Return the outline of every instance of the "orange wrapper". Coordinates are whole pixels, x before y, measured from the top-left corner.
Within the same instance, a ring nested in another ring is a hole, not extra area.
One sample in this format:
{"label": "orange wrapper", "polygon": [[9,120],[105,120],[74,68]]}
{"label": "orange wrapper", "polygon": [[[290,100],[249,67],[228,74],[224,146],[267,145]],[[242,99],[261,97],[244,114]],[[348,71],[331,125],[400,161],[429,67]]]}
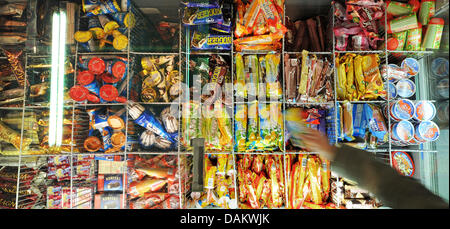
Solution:
{"label": "orange wrapper", "polygon": [[296,194],[300,201],[296,200],[296,202],[294,202],[294,208],[298,209],[301,205],[303,203],[301,203],[305,198],[304,192],[304,187],[306,182],[307,172],[307,157],[309,156],[303,154],[298,156],[298,161],[300,169],[300,172],[298,180],[291,181],[295,183],[297,186],[295,190],[296,190]]}
{"label": "orange wrapper", "polygon": [[265,176],[261,174],[261,175],[257,177],[254,181],[253,185],[255,188],[256,199],[259,201],[261,200],[261,196],[263,191],[265,180],[266,182],[266,178]]}
{"label": "orange wrapper", "polygon": [[248,200],[250,204],[250,206],[254,209],[258,209],[259,207],[259,202],[256,195],[256,191],[252,185],[250,181],[247,185],[248,195]]}
{"label": "orange wrapper", "polygon": [[292,171],[290,174],[290,180],[288,190],[289,199],[288,204],[288,208],[296,208],[294,207],[299,205],[298,204],[296,204],[300,202],[300,198],[299,193],[297,189],[300,186],[296,185],[300,182],[298,182],[300,174],[300,165],[297,161],[292,167]]}
{"label": "orange wrapper", "polygon": [[316,158],[317,157],[310,157],[308,160],[308,166],[307,164],[308,170],[308,174],[310,181],[311,189],[311,193],[312,202],[316,204],[322,204],[322,198],[320,180],[321,182],[320,173],[318,175],[318,164]]}
{"label": "orange wrapper", "polygon": [[225,175],[225,174],[227,170],[227,165],[228,155],[226,154],[218,154],[217,157],[217,173],[220,174]]}
{"label": "orange wrapper", "polygon": [[375,99],[379,96],[385,94],[383,81],[379,69],[379,59],[378,54],[369,54],[362,57],[362,70],[364,75],[365,87],[366,91],[365,92],[364,99]]}
{"label": "orange wrapper", "polygon": [[249,169],[252,163],[253,157],[252,159],[251,155],[247,154],[245,154],[242,160],[242,166],[244,167],[241,167],[245,170]]}
{"label": "orange wrapper", "polygon": [[326,207],[325,205],[312,203],[307,201],[306,200],[303,204],[304,208],[307,209],[325,209]]}
{"label": "orange wrapper", "polygon": [[169,168],[136,168],[136,172],[145,174],[146,175],[154,178],[161,179],[172,177],[174,177],[175,173],[175,169]]}
{"label": "orange wrapper", "polygon": [[249,6],[244,15],[243,24],[247,30],[248,29],[253,28],[256,22],[258,17],[261,12],[261,5],[260,5],[258,0],[254,0],[256,1],[252,1]]}
{"label": "orange wrapper", "polygon": [[243,51],[273,51],[280,50],[282,46],[281,47],[281,42],[276,42],[275,44],[269,45],[243,45],[239,44],[235,45],[236,51],[240,52]]}
{"label": "orange wrapper", "polygon": [[265,179],[264,183],[263,188],[260,199],[261,205],[261,207],[263,207],[268,204],[270,194],[271,190],[271,184],[270,180],[266,179]]}
{"label": "orange wrapper", "polygon": [[260,173],[262,171],[263,167],[263,155],[255,155],[254,159],[253,160],[252,166],[252,170],[257,173]]}
{"label": "orange wrapper", "polygon": [[167,180],[163,180],[150,178],[145,178],[141,181],[133,181],[130,185],[128,192],[131,198],[142,197],[145,193],[150,192],[154,192],[159,190],[167,184]]}
{"label": "orange wrapper", "polygon": [[328,161],[324,159],[321,163],[321,174],[322,192],[322,198],[324,202],[328,199],[330,190],[330,178],[331,176],[330,165],[329,161]]}
{"label": "orange wrapper", "polygon": [[276,175],[276,169],[275,165],[272,165],[271,168],[270,172],[271,186],[272,187],[271,192],[271,196],[273,203],[273,207],[281,207],[282,203],[282,198],[280,195],[280,187],[279,182]]}
{"label": "orange wrapper", "polygon": [[270,33],[272,34],[270,34],[255,36],[245,37],[237,39],[233,41],[235,45],[272,45],[277,41],[281,40],[283,37],[283,35]]}
{"label": "orange wrapper", "polygon": [[259,4],[261,5],[261,10],[263,14],[267,24],[270,30],[270,32],[278,34],[283,35],[287,32],[287,28],[282,24],[282,21],[279,13],[277,10],[276,6],[273,2],[272,0],[259,0]]}

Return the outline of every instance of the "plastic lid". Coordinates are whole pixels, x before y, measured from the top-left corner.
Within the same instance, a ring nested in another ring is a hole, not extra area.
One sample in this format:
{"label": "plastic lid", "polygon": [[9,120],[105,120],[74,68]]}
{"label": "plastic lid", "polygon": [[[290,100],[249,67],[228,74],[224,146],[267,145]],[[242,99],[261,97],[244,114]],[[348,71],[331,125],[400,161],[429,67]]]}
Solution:
{"label": "plastic lid", "polygon": [[402,79],[398,81],[396,85],[397,95],[404,98],[408,98],[414,95],[415,93],[416,88],[414,82],[408,79]]}
{"label": "plastic lid", "polygon": [[403,120],[398,123],[395,124],[393,130],[395,132],[394,136],[396,136],[397,140],[399,140],[405,142],[409,141],[410,140],[414,137],[414,126],[411,122],[404,120]]}
{"label": "plastic lid", "polygon": [[122,50],[126,48],[128,44],[128,40],[127,36],[123,35],[119,35],[115,37],[113,41],[113,47],[117,50]]}
{"label": "plastic lid", "polygon": [[122,61],[116,61],[112,67],[112,70],[111,70],[114,77],[121,79],[125,73],[126,71],[126,63],[125,63]]}
{"label": "plastic lid", "polygon": [[111,144],[115,147],[120,147],[124,145],[126,140],[126,137],[124,133],[122,132],[115,132],[111,137]]}
{"label": "plastic lid", "polygon": [[414,114],[414,118],[417,120],[422,121],[432,120],[436,114],[436,109],[434,105],[434,104],[429,101],[420,101],[415,104],[416,109]]}
{"label": "plastic lid", "polygon": [[107,121],[109,126],[113,129],[118,130],[119,130],[125,127],[125,125],[123,119],[116,115],[112,115],[110,116],[109,116]]}
{"label": "plastic lid", "polygon": [[100,75],[102,80],[106,83],[108,83],[112,84],[116,83],[121,79],[119,78],[113,77],[112,75],[106,72]]}
{"label": "plastic lid", "polygon": [[397,49],[399,44],[398,39],[394,38],[389,38],[387,41],[387,46],[388,50],[393,50]]}
{"label": "plastic lid", "polygon": [[406,99],[402,99],[397,101],[390,111],[394,114],[393,116],[400,120],[408,120],[412,118],[415,111],[415,107],[413,102],[410,100]]}
{"label": "plastic lid", "polygon": [[105,63],[102,59],[97,57],[94,57],[89,60],[88,67],[89,71],[93,73],[94,74],[100,74],[104,72],[105,70]]}
{"label": "plastic lid", "polygon": [[85,87],[78,85],[74,85],[69,91],[69,95],[73,100],[78,101],[82,101],[86,100],[89,93],[88,89],[85,88]]}
{"label": "plastic lid", "polygon": [[101,146],[102,146],[102,142],[98,137],[94,136],[89,136],[91,137],[86,138],[84,142],[84,147],[87,151],[91,152],[95,152],[99,150],[100,150]]}
{"label": "plastic lid", "polygon": [[444,25],[445,23],[443,19],[441,18],[432,18],[429,22],[428,24],[430,25],[433,24]]}
{"label": "plastic lid", "polygon": [[77,78],[77,80],[78,84],[83,85],[87,85],[93,82],[95,78],[95,76],[90,72],[86,70],[87,71],[82,71],[78,73]]}
{"label": "plastic lid", "polygon": [[422,121],[424,122],[420,122],[419,125],[416,126],[416,130],[417,136],[419,137],[419,141],[421,139],[428,141],[435,141],[439,136],[440,132],[439,128],[436,123],[435,123],[431,121]]}
{"label": "plastic lid", "polygon": [[108,101],[115,101],[118,96],[118,92],[116,88],[112,85],[106,84],[108,85],[103,85],[100,89],[100,97],[105,100]]}
{"label": "plastic lid", "polygon": [[401,174],[405,176],[409,176],[410,177],[414,175],[415,171],[415,167],[414,163],[412,159],[406,152],[400,151],[394,151],[392,155],[392,163],[394,168]]}

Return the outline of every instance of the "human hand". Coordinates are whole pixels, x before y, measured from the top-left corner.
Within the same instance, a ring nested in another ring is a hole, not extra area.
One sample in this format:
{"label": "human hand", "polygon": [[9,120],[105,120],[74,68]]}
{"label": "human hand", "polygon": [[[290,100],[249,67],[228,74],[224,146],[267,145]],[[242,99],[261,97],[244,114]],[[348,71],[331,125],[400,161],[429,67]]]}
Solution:
{"label": "human hand", "polygon": [[324,157],[326,159],[331,161],[335,158],[336,148],[336,147],[329,144],[328,139],[328,138],[319,131],[315,129],[309,128],[308,129],[308,130],[303,133],[299,136],[307,149],[312,152],[318,152],[320,156]]}

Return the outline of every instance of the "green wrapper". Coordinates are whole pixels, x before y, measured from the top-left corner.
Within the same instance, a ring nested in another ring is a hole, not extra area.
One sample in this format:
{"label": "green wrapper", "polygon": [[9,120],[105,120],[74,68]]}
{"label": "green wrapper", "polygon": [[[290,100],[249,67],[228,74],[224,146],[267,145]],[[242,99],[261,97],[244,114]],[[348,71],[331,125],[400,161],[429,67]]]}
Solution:
{"label": "green wrapper", "polygon": [[221,146],[219,140],[219,135],[218,122],[217,118],[214,114],[213,106],[211,105],[212,106],[203,107],[202,112],[201,132],[205,139],[205,149],[208,150],[220,150]]}
{"label": "green wrapper", "polygon": [[248,113],[246,104],[237,104],[235,108],[235,121],[234,125],[235,141],[235,150],[239,152],[245,151],[246,149],[246,144],[247,124],[247,119]]}
{"label": "green wrapper", "polygon": [[271,123],[270,111],[269,110],[270,108],[268,104],[264,104],[260,103],[258,107],[259,125],[259,138],[257,142],[257,148],[260,150],[266,150],[270,148],[275,145],[272,138],[271,131],[272,128]]}
{"label": "green wrapper", "polygon": [[[398,41],[398,47],[394,50],[399,51],[403,51],[405,47],[405,43],[407,42],[407,36],[409,37],[408,31],[401,31],[403,32],[393,33],[393,37],[397,39]],[[420,42],[419,45],[420,47]]]}
{"label": "green wrapper", "polygon": [[220,133],[220,137],[219,141],[221,149],[224,150],[231,150],[232,139],[232,135],[231,120],[223,104],[219,101],[218,100],[215,104],[215,117],[217,117],[218,124],[218,128]]}
{"label": "green wrapper", "polygon": [[413,7],[409,4],[394,1],[390,1],[387,5],[386,9],[387,13],[391,15],[396,17],[409,14],[413,12]]}
{"label": "green wrapper", "polygon": [[201,108],[199,103],[190,101],[192,102],[182,104],[184,105],[183,106],[182,115],[182,134],[181,141],[184,147],[186,147],[188,150],[191,149],[190,139],[195,138],[202,137],[201,126],[201,124],[200,126],[202,120],[200,110]]}
{"label": "green wrapper", "polygon": [[259,59],[259,64],[258,85],[258,101],[266,101],[266,98],[268,98],[268,94],[266,97],[266,91],[267,83],[265,79],[267,79],[266,76],[266,61],[265,56],[260,56]]}
{"label": "green wrapper", "polygon": [[279,149],[283,149],[284,140],[283,139],[283,131],[284,127],[282,111],[280,103],[271,103],[269,105],[271,129],[271,138],[273,142],[274,148],[274,149],[279,148]]}
{"label": "green wrapper", "polygon": [[410,51],[417,51],[421,49],[422,35],[422,29],[423,28],[419,27],[415,29],[408,30],[408,32],[405,50]]}
{"label": "green wrapper", "polygon": [[247,126],[247,143],[246,141],[247,150],[255,150],[256,148],[256,142],[258,141],[259,137],[258,124],[259,120],[258,113],[258,104],[257,102],[253,102],[248,105],[248,116],[247,121],[248,119]]}

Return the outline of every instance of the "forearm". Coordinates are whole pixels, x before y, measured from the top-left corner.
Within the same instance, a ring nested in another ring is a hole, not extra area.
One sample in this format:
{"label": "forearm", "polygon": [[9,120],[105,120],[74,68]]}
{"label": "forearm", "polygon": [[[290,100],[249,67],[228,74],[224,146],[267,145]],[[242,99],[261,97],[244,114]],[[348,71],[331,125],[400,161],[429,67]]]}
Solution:
{"label": "forearm", "polygon": [[342,147],[337,148],[334,160],[331,162],[332,170],[342,176],[357,182],[359,187],[367,190],[372,193],[385,205],[394,208],[448,208],[448,205],[440,198],[433,194],[421,184],[410,178],[399,175],[393,168],[378,161],[368,152],[347,146],[343,145]]}

